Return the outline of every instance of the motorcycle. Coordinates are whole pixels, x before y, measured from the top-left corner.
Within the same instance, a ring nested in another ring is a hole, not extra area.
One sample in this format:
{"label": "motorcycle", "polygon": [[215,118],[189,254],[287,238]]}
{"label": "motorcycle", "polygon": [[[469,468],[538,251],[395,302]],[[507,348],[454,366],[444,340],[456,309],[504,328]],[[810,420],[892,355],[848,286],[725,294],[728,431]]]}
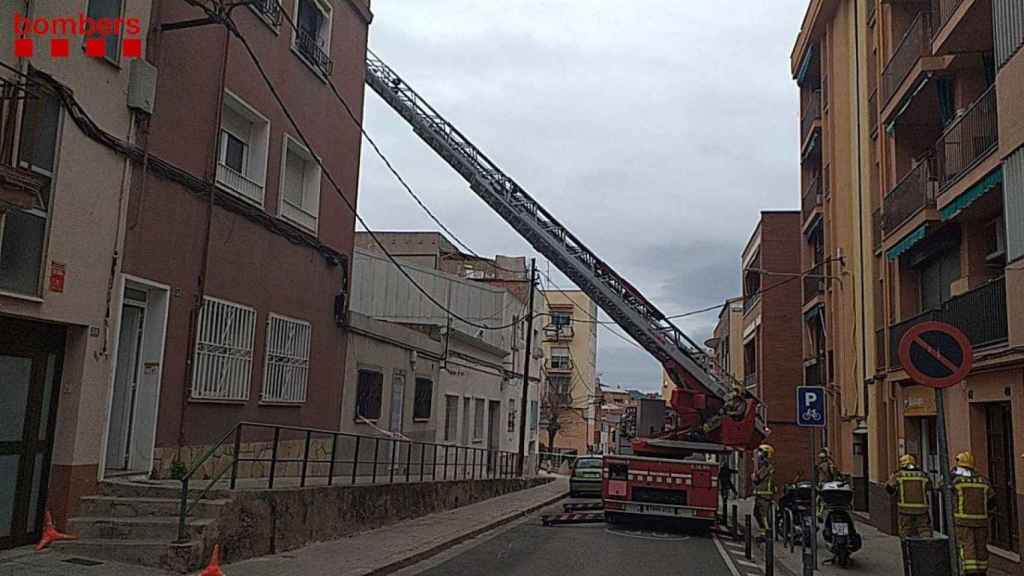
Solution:
{"label": "motorcycle", "polygon": [[797,545],[810,545],[809,536],[804,534],[804,524],[803,519],[813,513],[812,499],[813,483],[808,481],[803,481],[784,486],[784,491],[779,503],[779,512],[776,517],[776,536],[781,540],[791,549]]}
{"label": "motorcycle", "polygon": [[848,567],[851,554],[859,550],[862,545],[862,539],[856,530],[856,525],[852,516],[854,493],[848,480],[824,482],[820,489],[821,507],[819,514],[823,537],[834,557],[834,561],[841,567]]}

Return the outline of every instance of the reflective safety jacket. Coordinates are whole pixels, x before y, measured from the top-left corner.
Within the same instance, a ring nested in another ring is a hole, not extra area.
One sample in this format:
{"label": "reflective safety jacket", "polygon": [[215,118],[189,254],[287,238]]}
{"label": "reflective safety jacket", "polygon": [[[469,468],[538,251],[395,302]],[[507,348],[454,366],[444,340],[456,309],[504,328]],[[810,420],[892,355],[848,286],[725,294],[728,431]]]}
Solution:
{"label": "reflective safety jacket", "polygon": [[774,465],[768,465],[760,468],[755,472],[754,481],[754,493],[755,497],[764,498],[774,498],[775,492]]}
{"label": "reflective safety jacket", "polygon": [[974,475],[972,476],[958,476],[952,481],[954,520],[956,525],[966,527],[988,527],[989,505],[994,496],[994,492],[988,481],[980,476]]}
{"label": "reflective safety jacket", "polygon": [[927,493],[931,488],[930,478],[924,473],[917,469],[904,469],[893,474],[886,486],[888,491],[897,495],[898,514],[911,515],[923,515],[928,513]]}

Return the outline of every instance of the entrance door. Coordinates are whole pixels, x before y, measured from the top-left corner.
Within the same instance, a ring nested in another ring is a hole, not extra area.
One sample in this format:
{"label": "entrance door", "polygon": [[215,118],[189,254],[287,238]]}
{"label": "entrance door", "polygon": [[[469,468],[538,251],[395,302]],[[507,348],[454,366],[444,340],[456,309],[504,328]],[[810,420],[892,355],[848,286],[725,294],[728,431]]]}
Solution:
{"label": "entrance door", "polygon": [[0,317],[0,465],[0,549],[26,544],[38,539],[45,505],[55,416],[64,340],[64,330],[56,327]]}
{"label": "entrance door", "polygon": [[988,474],[995,493],[995,503],[990,514],[990,544],[1012,552],[1018,551],[1016,497],[1014,470],[1014,453],[1012,437],[1011,406],[1009,401],[985,404],[988,444]]}
{"label": "entrance door", "polygon": [[500,420],[501,402],[497,401],[489,401],[488,420],[488,432],[487,447],[492,456],[491,461],[493,470],[497,464],[497,452],[500,448],[500,432],[501,434]]}
{"label": "entrance door", "polygon": [[122,309],[121,321],[112,398],[107,447],[106,466],[107,470],[129,470],[129,459],[133,439],[132,435],[136,416],[137,394],[139,386],[145,316],[145,308],[133,303],[126,303]]}

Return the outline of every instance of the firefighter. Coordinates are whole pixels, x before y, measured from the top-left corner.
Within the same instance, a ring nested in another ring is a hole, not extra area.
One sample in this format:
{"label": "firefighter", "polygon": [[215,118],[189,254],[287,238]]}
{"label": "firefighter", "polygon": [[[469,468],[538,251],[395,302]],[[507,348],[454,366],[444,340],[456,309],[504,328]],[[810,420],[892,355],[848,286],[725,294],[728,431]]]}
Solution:
{"label": "firefighter", "polygon": [[887,492],[891,495],[896,494],[897,500],[900,538],[932,538],[932,529],[929,513],[927,493],[932,489],[930,478],[916,466],[916,461],[913,455],[905,454],[899,458],[900,469],[891,476],[885,486]]}
{"label": "firefighter", "polygon": [[817,471],[817,480],[820,484],[841,479],[839,471],[834,462],[828,448],[822,448],[819,452],[818,456]]}
{"label": "firefighter", "polygon": [[774,501],[775,491],[774,467],[772,460],[774,453],[774,448],[767,444],[763,444],[757,448],[755,469],[752,477],[755,500],[754,509],[755,518],[762,533],[762,537],[766,534],[770,524],[770,511]]}
{"label": "firefighter", "polygon": [[721,411],[710,417],[702,426],[700,431],[705,439],[715,430],[720,427],[724,415],[738,421],[746,417],[747,405],[746,399],[748,395],[746,391],[738,386],[734,386],[726,399]]}
{"label": "firefighter", "polygon": [[975,461],[972,452],[963,452],[957,455],[952,479],[954,522],[962,575],[986,575],[988,564],[988,534],[989,510],[994,496],[994,492],[989,482],[975,471]]}

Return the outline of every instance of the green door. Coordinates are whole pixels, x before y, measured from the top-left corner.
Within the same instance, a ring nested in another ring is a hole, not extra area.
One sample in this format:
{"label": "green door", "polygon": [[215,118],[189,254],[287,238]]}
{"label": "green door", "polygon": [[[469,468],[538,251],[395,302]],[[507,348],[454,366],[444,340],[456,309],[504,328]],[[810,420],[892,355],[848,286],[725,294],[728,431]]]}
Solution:
{"label": "green door", "polygon": [[57,395],[55,388],[60,379],[64,329],[53,326],[0,317],[0,549],[31,543],[37,539],[40,532],[45,504]]}

